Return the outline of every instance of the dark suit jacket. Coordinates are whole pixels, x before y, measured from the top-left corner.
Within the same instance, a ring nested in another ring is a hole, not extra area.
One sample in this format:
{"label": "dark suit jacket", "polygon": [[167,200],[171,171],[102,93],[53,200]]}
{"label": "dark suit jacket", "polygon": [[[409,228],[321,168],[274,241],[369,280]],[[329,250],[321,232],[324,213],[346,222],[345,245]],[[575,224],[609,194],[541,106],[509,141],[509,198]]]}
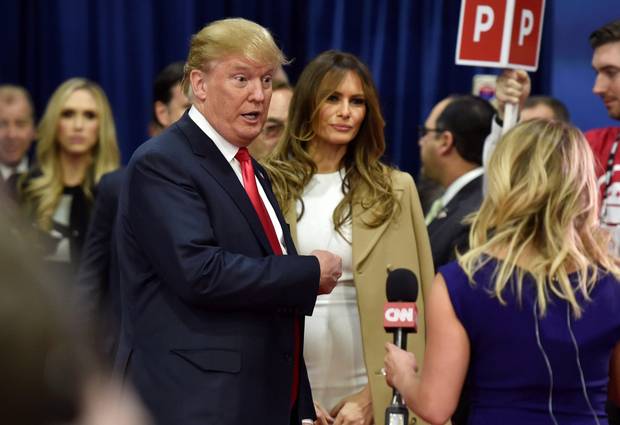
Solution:
{"label": "dark suit jacket", "polygon": [[428,226],[428,230],[435,269],[455,259],[455,255],[456,249],[462,252],[466,250],[468,245],[469,226],[462,224],[464,217],[473,212],[478,210],[482,201],[483,192],[482,191],[482,176],[480,176],[470,182],[461,189],[439,213],[435,219]]}
{"label": "dark suit jacket", "polygon": [[116,245],[114,236],[115,222],[119,196],[124,174],[124,169],[120,169],[102,176],[96,191],[96,200],[82,253],[82,257],[77,277],[78,307],[83,312],[83,316],[93,322],[98,331],[98,343],[106,355],[112,360],[117,346],[120,321],[120,309],[119,276]]}
{"label": "dark suit jacket", "polygon": [[[287,225],[282,217],[264,170],[254,161],[259,180],[276,211],[285,236],[288,256],[274,255],[257,215],[234,171],[216,146],[185,113],[183,118],[158,136],[139,147],[129,163],[119,205],[117,241],[119,256],[123,324],[117,364],[131,380],[158,424],[189,425],[287,424],[291,421],[290,396],[292,382],[294,342],[294,314],[301,319],[312,312],[317,295],[320,272],[318,260],[312,256],[297,256]],[[315,418],[305,366],[301,357],[300,388],[294,423],[299,424],[302,418]]]}

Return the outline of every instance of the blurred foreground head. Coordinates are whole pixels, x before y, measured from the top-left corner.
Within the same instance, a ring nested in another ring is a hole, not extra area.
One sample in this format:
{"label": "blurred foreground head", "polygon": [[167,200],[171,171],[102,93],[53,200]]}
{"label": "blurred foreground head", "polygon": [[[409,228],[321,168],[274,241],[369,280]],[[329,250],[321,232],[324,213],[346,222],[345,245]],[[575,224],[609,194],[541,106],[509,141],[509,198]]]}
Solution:
{"label": "blurred foreground head", "polygon": [[0,396],[2,407],[0,411],[0,423],[43,424],[70,421],[77,417],[80,409],[80,392],[84,382],[88,362],[77,341],[77,335],[71,330],[70,321],[60,308],[59,295],[53,288],[59,289],[53,277],[44,274],[26,241],[21,237],[23,230],[12,220],[3,208],[0,212],[0,240],[6,241],[0,245],[0,267],[3,276],[0,280],[0,339],[4,348],[0,351]]}

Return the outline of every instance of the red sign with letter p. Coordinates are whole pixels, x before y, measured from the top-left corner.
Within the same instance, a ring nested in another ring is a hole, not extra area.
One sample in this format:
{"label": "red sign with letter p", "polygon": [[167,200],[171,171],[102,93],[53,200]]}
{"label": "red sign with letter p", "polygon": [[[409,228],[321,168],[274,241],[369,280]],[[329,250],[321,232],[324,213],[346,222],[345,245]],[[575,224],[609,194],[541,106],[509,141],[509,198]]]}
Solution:
{"label": "red sign with letter p", "polygon": [[504,0],[464,0],[462,5],[460,27],[460,58],[465,60],[498,62],[501,57],[501,53],[505,12],[506,5]]}
{"label": "red sign with letter p", "polygon": [[533,71],[537,69],[544,10],[544,0],[462,0],[456,55],[456,64],[495,67],[515,67]]}
{"label": "red sign with letter p", "polygon": [[532,67],[537,68],[538,62],[538,54],[540,47],[544,6],[544,2],[540,0],[517,0],[515,4],[514,19],[512,27],[512,32],[509,59],[510,65],[515,66]]}

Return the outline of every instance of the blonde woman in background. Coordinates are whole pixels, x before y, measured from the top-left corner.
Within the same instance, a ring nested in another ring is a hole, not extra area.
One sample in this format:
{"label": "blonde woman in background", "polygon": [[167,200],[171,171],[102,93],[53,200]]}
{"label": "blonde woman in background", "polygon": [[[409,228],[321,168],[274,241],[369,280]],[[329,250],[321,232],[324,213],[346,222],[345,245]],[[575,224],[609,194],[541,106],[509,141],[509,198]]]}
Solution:
{"label": "blonde woman in background", "polygon": [[45,260],[54,266],[71,277],[77,268],[93,202],[93,189],[102,175],[117,168],[119,164],[119,153],[113,116],[107,97],[99,85],[83,78],[72,78],[61,84],[51,96],[38,128],[39,141],[36,150],[37,165],[21,183],[20,202],[27,214],[44,236]]}
{"label": "blonde woman in background", "polygon": [[388,381],[403,394],[408,406],[431,423],[444,423],[455,409],[464,381],[470,397],[470,415],[467,424],[607,424],[605,406],[608,390],[612,400],[618,401],[620,353],[620,271],[617,259],[607,255],[608,236],[598,223],[598,196],[593,155],[582,133],[570,124],[558,121],[534,120],[517,125],[497,146],[488,166],[488,193],[472,222],[469,251],[439,269],[428,299],[428,335],[424,368],[419,376],[415,373],[416,358],[391,344],[387,345],[386,365]]}
{"label": "blonde woman in background", "polygon": [[[313,316],[306,319],[304,353],[319,423],[360,424],[383,423],[385,409],[390,402],[391,392],[381,375],[383,343],[391,339],[382,326],[385,285],[388,269],[404,267],[414,271],[421,283],[420,293],[424,295],[432,279],[433,267],[424,219],[412,177],[381,162],[385,147],[384,124],[374,83],[366,66],[355,55],[327,50],[308,64],[300,76],[291,102],[287,130],[270,157],[266,158],[266,168],[271,177],[274,191],[282,208],[299,252],[305,255],[315,249],[327,249],[343,258],[343,273],[338,285],[330,295],[318,296]],[[420,320],[417,335],[409,337],[409,347],[419,356],[423,356],[425,331],[424,321]],[[419,314],[424,317],[424,301],[421,295],[418,300]]]}

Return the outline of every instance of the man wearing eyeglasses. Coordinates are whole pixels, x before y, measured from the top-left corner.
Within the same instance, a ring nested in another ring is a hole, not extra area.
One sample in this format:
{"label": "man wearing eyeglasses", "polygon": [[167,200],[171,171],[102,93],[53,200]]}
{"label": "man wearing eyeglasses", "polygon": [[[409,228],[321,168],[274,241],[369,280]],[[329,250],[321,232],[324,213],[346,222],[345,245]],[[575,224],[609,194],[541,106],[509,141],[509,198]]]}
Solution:
{"label": "man wearing eyeglasses", "polygon": [[293,93],[293,88],[287,83],[283,81],[274,81],[272,87],[272,96],[270,105],[268,111],[266,122],[260,134],[248,147],[249,152],[257,161],[267,156],[273,150],[284,131],[288,117],[289,107]]}
{"label": "man wearing eyeglasses", "polygon": [[478,97],[468,95],[452,97],[443,100],[436,105],[423,126],[419,128],[419,143],[423,175],[444,187],[445,193],[433,203],[425,218],[428,229],[434,263],[436,268],[454,259],[456,249],[462,250],[466,245],[469,228],[462,223],[463,217],[479,208],[482,198],[482,149],[485,138],[489,132],[494,111],[493,107],[486,101]]}
{"label": "man wearing eyeglasses", "polygon": [[[492,119],[495,112],[490,103],[480,97],[468,96],[452,96],[439,102],[430,113],[424,125],[419,127],[419,142],[423,176],[437,183],[445,189],[445,193],[433,203],[425,218],[428,230],[434,264],[436,269],[454,259],[456,250],[463,252],[467,249],[469,226],[463,223],[463,218],[480,207],[483,195],[482,188],[483,177],[482,158],[482,151],[485,138],[490,132]],[[467,394],[463,394],[452,419],[452,424],[457,425],[465,424],[468,416],[468,403]]]}

